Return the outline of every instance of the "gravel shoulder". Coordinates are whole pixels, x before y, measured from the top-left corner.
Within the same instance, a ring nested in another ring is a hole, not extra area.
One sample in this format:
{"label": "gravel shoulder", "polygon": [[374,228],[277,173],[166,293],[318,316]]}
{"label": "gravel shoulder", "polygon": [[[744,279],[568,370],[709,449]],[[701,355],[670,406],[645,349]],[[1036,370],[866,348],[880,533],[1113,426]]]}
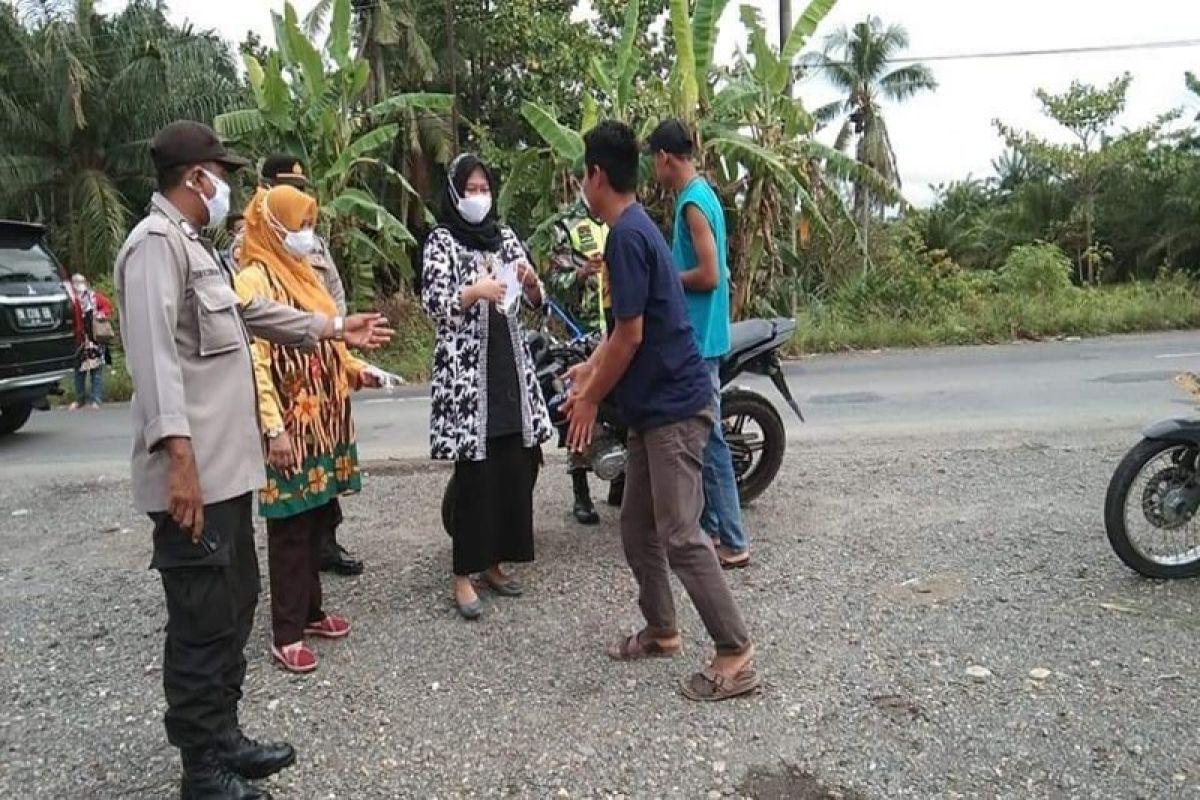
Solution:
{"label": "gravel shoulder", "polygon": [[[281,798],[567,798],[1200,797],[1200,743],[1192,713],[1200,704],[1195,648],[1200,584],[1146,582],[1127,572],[1107,548],[1101,518],[1104,489],[1113,466],[1131,442],[1127,431],[1096,435],[1035,434],[792,444],[777,485],[748,513],[756,564],[730,578],[757,640],[766,687],[754,698],[703,708],[679,698],[676,685],[708,653],[702,626],[681,594],[685,652],[679,660],[612,665],[602,646],[638,624],[633,582],[624,566],[611,509],[599,529],[581,530],[568,518],[569,483],[559,461],[551,461],[538,488],[539,560],[521,573],[531,593],[520,601],[488,597],[483,621],[464,624],[448,604],[449,541],[439,527],[438,502],[447,472],[418,461],[377,466],[360,497],[347,500],[343,541],[368,562],[364,577],[326,579],[327,608],[349,615],[356,629],[348,641],[316,644],[323,664],[312,677],[288,677],[269,663],[266,597],[251,644],[244,718],[253,736],[286,736],[301,750],[300,764],[268,783]],[[0,485],[0,604],[0,796],[34,798],[162,798],[176,792],[177,760],[161,729],[161,588],[148,566],[148,525],[130,510],[128,482],[112,478],[58,484],[40,479]]]}

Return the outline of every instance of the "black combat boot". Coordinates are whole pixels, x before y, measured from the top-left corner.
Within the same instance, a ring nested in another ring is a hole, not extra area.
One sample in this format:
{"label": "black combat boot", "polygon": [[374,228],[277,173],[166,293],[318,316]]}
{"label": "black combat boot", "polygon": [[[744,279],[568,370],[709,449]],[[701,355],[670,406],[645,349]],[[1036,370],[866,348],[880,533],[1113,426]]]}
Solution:
{"label": "black combat boot", "polygon": [[287,742],[261,743],[245,736],[240,727],[235,726],[218,737],[214,749],[217,756],[223,765],[244,778],[256,780],[268,777],[294,764],[296,757],[295,749]]}
{"label": "black combat boot", "polygon": [[248,783],[236,773],[227,767],[218,757],[214,749],[190,749],[182,751],[183,773],[180,794],[181,800],[270,800],[270,794]]}
{"label": "black combat boot", "polygon": [[588,474],[586,469],[573,469],[571,473],[574,497],[574,516],[577,522],[583,525],[595,525],[600,522],[600,518],[593,504],[588,483]]}
{"label": "black combat boot", "polygon": [[353,576],[360,575],[365,571],[364,563],[339,544],[335,543],[330,547],[326,548],[322,554],[320,570],[345,576]]}
{"label": "black combat boot", "polygon": [[608,505],[613,507],[620,508],[622,504],[625,485],[625,476],[622,474],[610,483],[607,501]]}

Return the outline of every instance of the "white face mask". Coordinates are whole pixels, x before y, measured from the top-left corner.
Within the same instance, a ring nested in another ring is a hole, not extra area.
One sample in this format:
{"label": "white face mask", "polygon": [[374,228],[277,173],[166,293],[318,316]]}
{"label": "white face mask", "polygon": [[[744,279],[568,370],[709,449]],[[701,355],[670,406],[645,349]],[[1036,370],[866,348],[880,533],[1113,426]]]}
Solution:
{"label": "white face mask", "polygon": [[458,199],[457,206],[459,212],[468,223],[479,224],[488,216],[492,207],[492,198],[490,194],[481,194]]}
{"label": "white face mask", "polygon": [[303,229],[299,231],[287,231],[283,239],[284,246],[290,254],[299,259],[303,259],[314,252],[316,243],[314,229]]}
{"label": "white face mask", "polygon": [[209,215],[208,226],[216,226],[221,224],[229,213],[231,190],[227,183],[207,170],[201,169],[215,188],[215,192],[212,198],[207,197],[198,186],[190,185],[193,190],[199,193],[204,202]]}

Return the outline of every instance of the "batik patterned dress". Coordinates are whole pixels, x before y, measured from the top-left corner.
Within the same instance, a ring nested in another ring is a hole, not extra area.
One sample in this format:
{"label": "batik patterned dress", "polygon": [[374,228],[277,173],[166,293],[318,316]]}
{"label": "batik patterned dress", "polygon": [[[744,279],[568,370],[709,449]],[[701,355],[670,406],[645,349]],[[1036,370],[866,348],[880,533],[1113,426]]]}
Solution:
{"label": "batik patterned dress", "polygon": [[[323,341],[312,351],[255,340],[253,349],[261,420],[264,430],[282,426],[290,438],[297,467],[287,473],[267,464],[267,485],[259,494],[260,514],[266,518],[287,518],[323,506],[338,496],[361,491],[361,480],[349,392],[356,383],[364,364],[352,356],[340,342]],[[283,285],[260,265],[252,264],[238,274],[239,294],[251,293],[294,306]]]}

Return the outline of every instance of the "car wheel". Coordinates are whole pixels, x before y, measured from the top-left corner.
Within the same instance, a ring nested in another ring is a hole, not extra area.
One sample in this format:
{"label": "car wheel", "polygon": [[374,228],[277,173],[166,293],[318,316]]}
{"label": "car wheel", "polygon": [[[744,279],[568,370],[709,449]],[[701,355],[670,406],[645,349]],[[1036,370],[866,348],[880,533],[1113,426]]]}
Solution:
{"label": "car wheel", "polygon": [[0,435],[15,433],[27,422],[33,410],[32,404],[0,405]]}

